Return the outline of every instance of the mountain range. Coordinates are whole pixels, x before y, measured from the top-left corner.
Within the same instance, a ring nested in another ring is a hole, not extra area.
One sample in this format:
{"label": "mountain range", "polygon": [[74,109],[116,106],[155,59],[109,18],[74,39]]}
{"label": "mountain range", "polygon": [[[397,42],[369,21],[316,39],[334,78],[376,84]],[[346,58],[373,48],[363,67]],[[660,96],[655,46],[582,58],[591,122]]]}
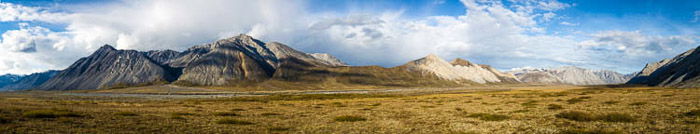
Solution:
{"label": "mountain range", "polygon": [[476,64],[464,59],[457,58],[449,62],[433,54],[411,61],[399,66],[389,68],[377,66],[349,66],[332,55],[321,53],[305,53],[278,42],[264,42],[243,34],[234,37],[223,39],[210,43],[194,46],[184,51],[162,50],[141,51],[131,50],[119,50],[109,45],[104,45],[89,56],[80,59],[62,71],[51,71],[24,76],[16,75],[0,75],[0,89],[10,90],[27,89],[58,90],[93,89],[120,88],[134,86],[170,84],[188,86],[239,87],[258,89],[312,89],[374,87],[444,87],[526,83],[539,84],[560,84],[583,85],[618,84],[622,83],[688,87],[693,87],[697,77],[694,60],[700,58],[693,49],[674,58],[650,64],[638,73],[627,75],[605,70],[592,70],[570,66],[541,69],[523,69],[501,72],[487,65]]}

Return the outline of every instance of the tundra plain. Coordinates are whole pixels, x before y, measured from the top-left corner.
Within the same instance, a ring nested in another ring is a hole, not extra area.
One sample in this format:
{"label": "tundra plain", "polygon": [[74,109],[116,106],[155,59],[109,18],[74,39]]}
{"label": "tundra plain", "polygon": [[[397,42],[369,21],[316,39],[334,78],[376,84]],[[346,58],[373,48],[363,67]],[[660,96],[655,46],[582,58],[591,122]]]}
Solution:
{"label": "tundra plain", "polygon": [[[470,133],[689,133],[700,133],[700,89],[682,89],[649,87],[590,86],[586,87],[568,86],[526,86],[522,87],[497,87],[474,89],[465,89],[365,90],[354,92],[337,91],[311,92],[288,91],[284,92],[250,93],[241,95],[217,96],[211,93],[200,93],[198,97],[177,97],[193,95],[197,93],[178,94],[177,92],[165,94],[121,93],[116,92],[136,91],[123,89],[84,91],[29,91],[0,93],[0,132],[5,133]],[[104,96],[104,94],[114,94],[114,96]]]}

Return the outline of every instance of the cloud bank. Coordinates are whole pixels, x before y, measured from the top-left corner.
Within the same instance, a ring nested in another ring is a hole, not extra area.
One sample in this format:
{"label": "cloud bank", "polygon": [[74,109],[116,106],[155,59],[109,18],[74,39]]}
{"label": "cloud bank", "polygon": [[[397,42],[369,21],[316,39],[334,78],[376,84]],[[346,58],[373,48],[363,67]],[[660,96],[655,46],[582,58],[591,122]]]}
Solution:
{"label": "cloud bank", "polygon": [[[142,50],[165,49],[182,50],[192,46],[244,33],[266,41],[279,41],[306,52],[320,52],[329,53],[352,65],[380,65],[390,67],[433,53],[447,59],[462,58],[504,69],[528,66],[543,67],[570,65],[627,72],[639,70],[646,62],[657,60],[662,56],[673,55],[697,45],[698,37],[685,35],[661,36],[646,35],[637,31],[604,31],[589,34],[585,37],[548,34],[544,24],[560,19],[558,12],[574,5],[551,0],[539,1],[482,1],[462,0],[467,10],[465,14],[457,16],[431,16],[419,18],[406,18],[402,10],[377,12],[309,12],[309,2],[301,1],[271,0],[248,1],[244,0],[212,0],[208,1],[166,0],[133,1],[127,0],[100,4],[96,6],[75,6],[66,11],[54,11],[41,7],[30,7],[8,3],[0,3],[0,22],[18,22],[18,29],[3,32],[0,44],[0,74],[9,73],[23,74],[51,69],[63,69],[79,58],[85,56],[103,44],[114,44],[117,48]],[[54,31],[33,22],[37,22],[66,25],[61,31]],[[613,60],[608,56],[620,56]],[[566,22],[572,26],[577,23]]]}

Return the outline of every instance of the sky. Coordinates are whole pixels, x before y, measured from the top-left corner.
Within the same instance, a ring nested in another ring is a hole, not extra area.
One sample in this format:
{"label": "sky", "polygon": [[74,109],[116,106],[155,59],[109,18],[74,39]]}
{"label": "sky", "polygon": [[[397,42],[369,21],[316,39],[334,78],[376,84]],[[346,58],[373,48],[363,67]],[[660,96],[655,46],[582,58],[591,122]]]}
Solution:
{"label": "sky", "polygon": [[700,45],[700,0],[520,0],[359,0],[217,0],[99,0],[0,0],[0,74],[25,74],[66,68],[79,58],[87,56],[104,44],[110,44],[119,49],[152,50],[169,49],[183,51],[190,47],[234,36],[243,33],[267,42],[276,41],[308,53],[328,53],[351,65],[378,65],[386,67],[397,66],[432,53],[448,60],[462,58],[480,64],[487,64],[504,71],[520,68],[547,68],[563,66],[576,66],[585,68],[611,70],[623,73],[630,73],[641,70],[647,63],[669,58]]}

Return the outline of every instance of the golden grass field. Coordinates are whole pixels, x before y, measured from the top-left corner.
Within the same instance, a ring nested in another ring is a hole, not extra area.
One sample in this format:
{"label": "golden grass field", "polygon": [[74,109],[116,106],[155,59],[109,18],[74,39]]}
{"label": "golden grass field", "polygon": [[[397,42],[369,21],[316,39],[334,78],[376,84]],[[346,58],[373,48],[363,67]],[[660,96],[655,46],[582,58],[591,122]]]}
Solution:
{"label": "golden grass field", "polygon": [[546,87],[512,88],[508,91],[494,91],[486,89],[439,90],[358,94],[280,94],[276,95],[212,98],[164,98],[130,97],[79,96],[66,95],[62,92],[41,92],[37,91],[0,93],[0,133],[458,133],[630,133],[700,133],[700,89],[672,89],[649,87],[620,87],[612,88],[602,86],[598,87]]}

